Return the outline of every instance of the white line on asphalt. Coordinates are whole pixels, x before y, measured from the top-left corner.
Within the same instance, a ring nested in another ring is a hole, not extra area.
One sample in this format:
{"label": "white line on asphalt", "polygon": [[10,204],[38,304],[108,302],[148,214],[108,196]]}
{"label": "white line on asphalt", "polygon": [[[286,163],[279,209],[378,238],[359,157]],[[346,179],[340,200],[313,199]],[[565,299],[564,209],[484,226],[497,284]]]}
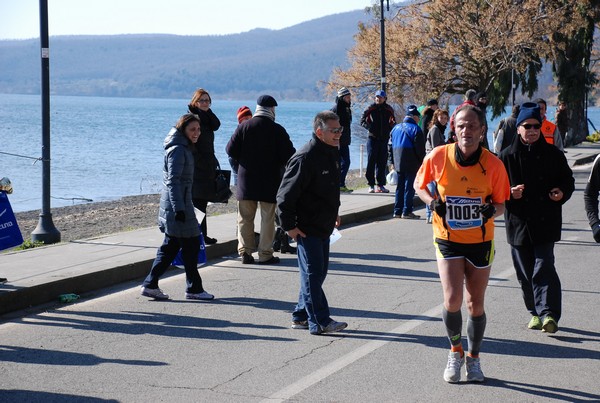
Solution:
{"label": "white line on asphalt", "polygon": [[[363,345],[323,367],[312,372],[308,375],[280,390],[263,400],[262,403],[283,402],[344,368],[387,344],[394,339],[389,336],[395,334],[405,334],[423,324],[430,321],[430,319],[424,320],[412,321],[404,323],[388,332],[385,338],[379,338],[371,341]],[[493,277],[499,280],[491,280],[488,285],[494,285],[501,280],[506,280],[515,273],[513,268],[505,270]],[[419,315],[421,316],[435,318],[441,316],[443,303]]]}

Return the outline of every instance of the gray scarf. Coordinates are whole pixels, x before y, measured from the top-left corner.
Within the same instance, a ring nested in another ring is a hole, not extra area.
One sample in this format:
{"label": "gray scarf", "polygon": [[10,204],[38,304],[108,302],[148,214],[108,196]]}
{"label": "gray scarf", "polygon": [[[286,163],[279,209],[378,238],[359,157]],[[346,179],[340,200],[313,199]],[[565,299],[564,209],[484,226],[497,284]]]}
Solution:
{"label": "gray scarf", "polygon": [[258,105],[257,104],[254,116],[264,116],[274,121],[275,121],[275,112],[274,107],[265,107]]}

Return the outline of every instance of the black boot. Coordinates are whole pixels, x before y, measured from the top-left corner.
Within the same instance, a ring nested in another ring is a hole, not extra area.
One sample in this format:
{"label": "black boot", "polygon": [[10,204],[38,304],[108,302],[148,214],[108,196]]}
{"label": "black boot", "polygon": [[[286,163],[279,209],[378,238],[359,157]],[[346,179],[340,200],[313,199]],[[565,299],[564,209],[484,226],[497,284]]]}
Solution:
{"label": "black boot", "polygon": [[289,241],[290,239],[286,233],[282,229],[282,234],[280,239],[281,245],[280,247],[281,253],[285,253],[296,254],[298,250],[294,247],[290,246]]}

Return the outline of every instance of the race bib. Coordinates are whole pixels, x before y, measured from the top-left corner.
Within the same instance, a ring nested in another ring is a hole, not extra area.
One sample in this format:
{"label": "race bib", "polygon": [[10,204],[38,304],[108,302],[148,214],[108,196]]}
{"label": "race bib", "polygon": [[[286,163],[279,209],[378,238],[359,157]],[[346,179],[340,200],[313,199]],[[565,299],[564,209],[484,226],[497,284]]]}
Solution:
{"label": "race bib", "polygon": [[462,230],[480,227],[483,225],[483,220],[480,213],[480,207],[482,204],[482,199],[478,197],[447,196],[446,199],[447,210],[446,215],[446,221],[449,227],[454,230]]}

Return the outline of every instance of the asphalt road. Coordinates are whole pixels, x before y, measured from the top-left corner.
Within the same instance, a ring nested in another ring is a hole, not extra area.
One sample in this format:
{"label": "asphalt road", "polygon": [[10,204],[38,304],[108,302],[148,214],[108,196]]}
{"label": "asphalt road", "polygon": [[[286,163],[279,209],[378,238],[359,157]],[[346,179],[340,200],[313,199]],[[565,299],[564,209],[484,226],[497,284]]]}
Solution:
{"label": "asphalt road", "polygon": [[486,300],[487,328],[481,354],[482,366],[488,380],[482,384],[448,384],[441,379],[447,358],[448,344],[440,315],[442,299],[433,251],[431,227],[423,221],[384,219],[342,229],[342,238],[332,246],[331,265],[325,288],[334,319],[348,321],[347,331],[331,336],[311,336],[307,331],[290,329],[290,313],[299,292],[295,257],[284,255],[280,266],[241,265],[238,259],[221,259],[200,270],[207,290],[217,296],[214,302],[192,302],[184,299],[184,277],[181,271],[174,271],[159,284],[174,300],[167,302],[151,301],[139,295],[139,283],[130,283],[84,296],[77,304],[46,306],[46,310],[0,323],[0,401],[155,402],[163,401],[238,402],[317,401],[322,402],[481,401],[600,401],[600,336],[599,245],[594,243],[583,211],[582,188],[588,172],[576,171],[577,190],[564,209],[563,239],[555,248],[557,265],[563,285],[564,308],[559,333],[548,335],[525,328],[530,317],[524,307],[506,244],[503,221],[497,221],[496,256]]}

